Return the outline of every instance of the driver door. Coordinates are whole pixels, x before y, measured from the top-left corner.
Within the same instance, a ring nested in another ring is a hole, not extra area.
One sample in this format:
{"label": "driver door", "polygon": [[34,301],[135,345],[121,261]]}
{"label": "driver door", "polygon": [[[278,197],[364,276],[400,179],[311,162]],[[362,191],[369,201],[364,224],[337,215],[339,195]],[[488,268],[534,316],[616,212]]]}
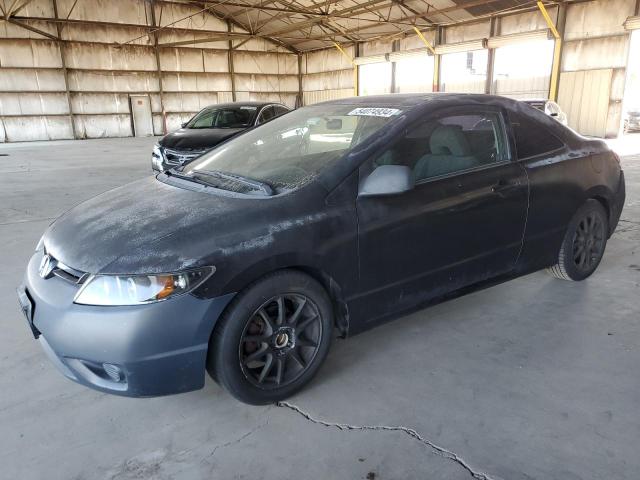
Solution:
{"label": "driver door", "polygon": [[379,156],[361,167],[361,183],[372,170],[381,164],[403,164],[413,169],[415,184],[413,189],[402,194],[385,196],[361,196],[357,198],[360,294],[349,303],[354,317],[375,320],[413,307],[457,289],[511,270],[519,256],[527,211],[528,188],[526,175],[522,167],[512,159],[504,114],[496,107],[460,107],[430,118],[408,130],[404,136]]}

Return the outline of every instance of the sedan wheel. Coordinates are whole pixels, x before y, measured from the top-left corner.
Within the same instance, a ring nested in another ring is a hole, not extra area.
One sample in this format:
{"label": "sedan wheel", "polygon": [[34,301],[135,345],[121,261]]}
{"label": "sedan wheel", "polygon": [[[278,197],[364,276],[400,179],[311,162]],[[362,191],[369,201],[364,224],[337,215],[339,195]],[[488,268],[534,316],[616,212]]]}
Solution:
{"label": "sedan wheel", "polygon": [[596,270],[604,254],[608,233],[608,224],[606,212],[603,207],[598,201],[590,199],[578,211],[571,220],[559,253],[557,264],[547,270],[552,274],[561,279],[578,281],[587,278]]}
{"label": "sedan wheel", "polygon": [[244,330],[239,347],[240,366],[245,377],[254,385],[261,388],[271,389],[289,385],[301,376],[313,362],[319,348],[323,333],[323,327],[317,307],[311,299],[304,295],[294,294],[276,296],[263,304],[254,312]]}
{"label": "sedan wheel", "polygon": [[604,251],[605,239],[605,229],[603,220],[596,210],[594,210],[585,215],[579,222],[573,237],[573,259],[576,269],[582,273],[586,273],[592,271],[599,262]]}
{"label": "sedan wheel", "polygon": [[252,404],[266,404],[287,398],[305,385],[314,376],[328,353],[333,325],[333,307],[330,299],[322,285],[312,278],[300,272],[284,270],[270,275],[251,285],[236,296],[216,325],[210,341],[207,369],[211,376],[239,400]]}

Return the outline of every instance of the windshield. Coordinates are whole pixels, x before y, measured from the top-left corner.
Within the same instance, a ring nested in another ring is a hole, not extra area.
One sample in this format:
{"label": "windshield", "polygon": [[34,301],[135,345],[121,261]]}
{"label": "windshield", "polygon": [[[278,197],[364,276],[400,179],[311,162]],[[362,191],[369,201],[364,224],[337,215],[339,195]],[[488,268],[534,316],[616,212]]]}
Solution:
{"label": "windshield", "polygon": [[[301,108],[237,137],[206,154],[184,168],[183,173],[187,175],[218,174],[222,173],[251,179],[269,185],[277,194],[299,187],[314,179],[323,170],[333,165],[357,145],[379,130],[402,111],[396,108],[382,108],[356,107],[352,105],[319,105]],[[239,184],[237,191],[244,192],[246,185]]]}
{"label": "windshield", "polygon": [[246,128],[252,124],[258,108],[257,106],[231,106],[229,107],[217,107],[205,108],[189,121],[185,127],[189,129],[216,128]]}

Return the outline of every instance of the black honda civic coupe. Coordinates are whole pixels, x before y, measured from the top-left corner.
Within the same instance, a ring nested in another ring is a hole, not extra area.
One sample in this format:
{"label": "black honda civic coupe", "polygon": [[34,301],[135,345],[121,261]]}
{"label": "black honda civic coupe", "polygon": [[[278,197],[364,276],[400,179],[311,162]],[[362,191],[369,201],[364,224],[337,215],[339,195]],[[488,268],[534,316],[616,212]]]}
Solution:
{"label": "black honda civic coupe", "polygon": [[185,165],[222,142],[231,138],[249,129],[267,122],[290,111],[288,107],[280,104],[257,102],[236,102],[208,106],[195,115],[179,129],[164,136],[153,148],[151,160],[152,169],[161,172]]}
{"label": "black honda civic coupe", "polygon": [[255,404],[273,402],[291,396],[315,375],[327,355],[333,337],[350,335],[459,292],[545,268],[559,279],[580,281],[590,276],[598,266],[624,205],[625,183],[618,157],[601,141],[584,138],[527,104],[496,96],[452,94],[374,96],[344,99],[301,108],[222,144],[185,167],[128,184],[84,202],[61,216],[46,230],[31,259],[18,296],[32,331],[55,365],[70,379],[101,391],[130,396],[154,396],[200,389],[206,372],[240,401]]}

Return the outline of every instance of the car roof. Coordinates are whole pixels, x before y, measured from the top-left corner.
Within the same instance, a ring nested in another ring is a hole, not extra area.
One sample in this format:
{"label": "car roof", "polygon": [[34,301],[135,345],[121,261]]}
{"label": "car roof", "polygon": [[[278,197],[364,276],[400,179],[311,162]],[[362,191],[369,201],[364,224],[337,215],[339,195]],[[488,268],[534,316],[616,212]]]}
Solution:
{"label": "car roof", "polygon": [[289,108],[278,102],[267,102],[249,101],[246,102],[230,102],[214,104],[209,105],[203,108],[213,108],[240,107],[244,106],[249,107],[261,107],[269,105],[277,105]]}
{"label": "car roof", "polygon": [[545,103],[550,101],[552,100],[541,98],[530,98],[528,99],[524,99],[520,100],[521,102],[528,103],[536,103],[545,102]]}
{"label": "car roof", "polygon": [[435,92],[433,93],[411,94],[394,94],[363,96],[346,98],[324,102],[315,105],[350,105],[368,107],[390,107],[407,108],[407,109],[437,101],[440,105],[448,103],[452,106],[470,103],[479,104],[514,106],[520,102],[511,98],[495,95],[483,94],[461,93]]}

